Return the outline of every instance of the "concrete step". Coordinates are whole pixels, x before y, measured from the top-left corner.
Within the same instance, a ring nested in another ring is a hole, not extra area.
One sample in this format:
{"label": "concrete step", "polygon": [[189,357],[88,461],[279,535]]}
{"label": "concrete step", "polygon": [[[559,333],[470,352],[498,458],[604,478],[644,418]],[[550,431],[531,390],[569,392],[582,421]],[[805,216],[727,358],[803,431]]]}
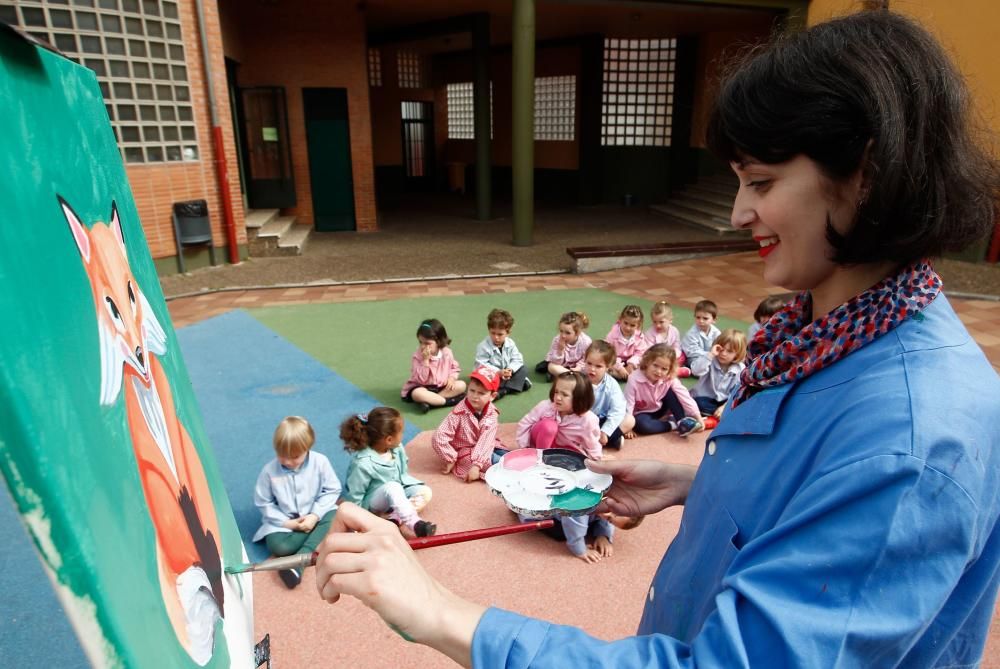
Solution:
{"label": "concrete step", "polygon": [[703,212],[713,217],[729,220],[731,215],[732,203],[730,200],[729,206],[719,204],[713,201],[704,199],[686,191],[682,191],[671,198],[670,202],[681,205],[694,210]]}
{"label": "concrete step", "polygon": [[697,184],[693,184],[684,188],[679,194],[692,197],[731,209],[734,201],[735,191],[730,194],[723,194],[719,192],[703,188]]}
{"label": "concrete step", "polygon": [[253,241],[257,236],[262,228],[277,217],[279,216],[279,209],[261,209],[259,210],[247,210],[245,220],[245,224],[248,242]]}
{"label": "concrete step", "polygon": [[732,198],[735,198],[738,188],[738,183],[734,182],[726,182],[713,180],[716,178],[702,178],[693,186],[698,188]]}
{"label": "concrete step", "polygon": [[254,239],[249,242],[250,255],[258,257],[268,257],[278,255],[288,255],[289,253],[279,250],[279,240],[294,224],[296,219],[293,215],[283,217],[274,217],[259,228]]}
{"label": "concrete step", "polygon": [[292,224],[278,239],[276,255],[301,255],[307,243],[313,229],[312,226]]}
{"label": "concrete step", "polygon": [[672,202],[650,206],[650,210],[656,213],[665,215],[672,219],[684,224],[693,226],[703,230],[710,230],[720,235],[745,234],[745,231],[736,230],[731,226],[728,218],[716,217],[680,204],[676,204]]}

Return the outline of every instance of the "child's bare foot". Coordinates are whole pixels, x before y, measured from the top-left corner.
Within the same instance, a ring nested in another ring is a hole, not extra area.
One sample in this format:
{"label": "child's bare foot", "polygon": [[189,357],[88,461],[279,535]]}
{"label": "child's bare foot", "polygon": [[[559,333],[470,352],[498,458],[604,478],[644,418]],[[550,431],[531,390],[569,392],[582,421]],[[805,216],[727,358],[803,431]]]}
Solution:
{"label": "child's bare foot", "polygon": [[446,464],[441,471],[442,474],[448,474],[452,472],[454,468],[455,464],[455,463],[451,462]]}
{"label": "child's bare foot", "polygon": [[613,546],[607,538],[608,537],[600,536],[596,538],[594,545],[594,551],[598,553],[603,558],[607,558],[613,556]]}
{"label": "child's bare foot", "polygon": [[634,431],[631,430],[623,434],[624,438],[629,440],[634,439],[638,436]]}
{"label": "child's bare foot", "polygon": [[600,554],[592,548],[588,547],[585,553],[580,555],[576,555],[577,558],[580,559],[589,564],[594,564],[600,561],[602,558]]}
{"label": "child's bare foot", "polygon": [[466,482],[472,482],[476,481],[480,479],[480,468],[477,466],[473,466],[468,472],[466,476]]}

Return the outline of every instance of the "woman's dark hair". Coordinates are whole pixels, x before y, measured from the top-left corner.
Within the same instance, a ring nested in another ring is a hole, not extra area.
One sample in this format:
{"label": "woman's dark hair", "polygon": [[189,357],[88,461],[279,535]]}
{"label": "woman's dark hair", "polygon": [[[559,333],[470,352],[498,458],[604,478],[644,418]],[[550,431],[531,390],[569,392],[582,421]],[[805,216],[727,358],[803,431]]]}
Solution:
{"label": "woman's dark hair", "polygon": [[345,450],[352,451],[360,451],[375,444],[380,440],[399,431],[402,426],[402,416],[395,408],[381,406],[373,409],[366,415],[362,414],[349,417],[340,426],[340,436],[345,445]]}
{"label": "woman's dark hair", "polygon": [[444,325],[437,319],[432,318],[422,321],[416,333],[416,337],[421,337],[435,341],[440,349],[450,345],[451,340],[448,336]]}
{"label": "woman's dark hair", "polygon": [[1000,166],[981,143],[990,136],[974,127],[969,94],[960,73],[934,38],[914,21],[886,11],[866,11],[819,24],[805,31],[781,36],[769,45],[752,50],[722,82],[707,130],[708,147],[720,158],[735,163],[751,158],[768,165],[785,162],[800,154],[812,159],[833,183],[843,183],[861,167],[864,182],[855,225],[843,236],[827,222],[827,237],[834,250],[833,261],[846,265],[890,260],[900,264],[962,248],[987,234],[995,220],[1000,189]]}
{"label": "woman's dark hair", "polygon": [[566,380],[574,382],[574,388],[572,394],[572,410],[575,415],[584,415],[593,407],[594,401],[593,387],[588,378],[579,372],[573,371],[567,371],[558,375],[554,380],[550,388],[549,399],[553,400],[556,385],[559,381]]}

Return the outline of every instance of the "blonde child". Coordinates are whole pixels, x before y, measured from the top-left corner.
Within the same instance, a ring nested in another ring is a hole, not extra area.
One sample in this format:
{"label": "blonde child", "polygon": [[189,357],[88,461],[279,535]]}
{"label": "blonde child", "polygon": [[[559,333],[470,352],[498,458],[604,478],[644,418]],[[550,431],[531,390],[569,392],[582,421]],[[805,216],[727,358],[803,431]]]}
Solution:
{"label": "blonde child", "polygon": [[500,380],[500,373],[488,365],[476,368],[470,375],[465,400],[457,405],[433,433],[431,446],[444,463],[442,473],[450,473],[467,482],[475,481],[490,467],[494,448],[503,448],[503,444],[497,439],[498,411],[491,402],[496,398]]}
{"label": "blonde child", "polygon": [[531,387],[523,357],[516,344],[510,335],[514,322],[512,315],[504,309],[494,309],[488,314],[487,321],[488,336],[477,347],[475,354],[475,365],[492,367],[500,372],[500,385],[497,391],[497,400],[510,392],[519,393],[527,390]]}
{"label": "blonde child", "polygon": [[594,340],[586,352],[586,374],[593,387],[594,403],[591,410],[598,418],[601,433],[600,442],[603,447],[615,449],[620,448],[623,434],[631,431],[634,426],[634,418],[627,413],[624,393],[619,384],[608,372],[616,360],[614,347],[602,340]]}
{"label": "blonde child", "polygon": [[758,305],[754,313],[754,322],[749,326],[746,337],[748,342],[751,341],[758,331],[762,329],[764,324],[785,305],[785,300],[777,296],[769,296],[761,301]]}
{"label": "blonde child", "polygon": [[[719,328],[715,324],[719,310],[713,301],[703,300],[696,304],[694,310],[694,318],[695,322],[687,332],[681,342],[681,347],[686,359],[685,364],[690,368],[694,367],[698,359],[707,355],[720,332]],[[693,377],[697,375],[692,371]]]}
{"label": "blonde child", "polygon": [[597,416],[590,411],[594,398],[592,384],[582,373],[566,371],[560,374],[552,383],[548,400],[541,401],[518,422],[516,435],[517,447],[545,449],[554,447],[573,449],[592,459],[601,459],[602,449]]}
{"label": "blonde child", "polygon": [[427,413],[432,407],[453,406],[460,402],[465,390],[465,383],[459,379],[460,368],[449,346],[451,342],[443,325],[438,319],[428,319],[421,323],[417,331],[418,347],[411,359],[411,367],[410,376],[401,390],[401,397],[406,401],[416,403],[422,413]]}
{"label": "blonde child", "polygon": [[431,499],[431,489],[421,481],[409,475],[407,455],[402,445],[403,421],[398,411],[388,407],[377,407],[367,414],[358,414],[347,419],[340,425],[340,436],[352,457],[347,476],[347,489],[343,498],[377,514],[385,514],[398,523],[404,533],[419,537],[435,535],[436,524],[421,519],[419,513]]}
{"label": "blonde child", "polygon": [[676,352],[678,359],[678,377],[685,378],[691,375],[690,370],[685,365],[685,357],[681,347],[681,340],[678,328],[673,325],[673,311],[669,303],[665,301],[658,301],[652,308],[650,314],[651,325],[644,333],[647,347],[662,343],[670,345]]}
{"label": "blonde child", "polygon": [[740,376],[745,366],[744,361],[747,349],[747,341],[743,332],[730,328],[722,331],[707,355],[697,361],[691,372],[700,377],[696,385],[692,388],[691,393],[702,415],[719,419],[727,401],[731,394],[740,385]]}
{"label": "blonde child", "polygon": [[634,432],[625,434],[625,438],[632,438],[637,434],[658,434],[676,430],[680,436],[703,429],[698,407],[688,391],[676,376],[677,358],[674,349],[664,343],[651,346],[643,355],[638,370],[630,376],[625,391],[626,409],[635,420]]}
{"label": "blonde child", "polygon": [[548,381],[568,371],[581,371],[585,365],[584,355],[592,340],[585,332],[589,325],[589,318],[584,312],[565,312],[560,318],[558,325],[559,332],[553,339],[546,358],[535,367],[537,372],[545,374]]}
{"label": "blonde child", "polygon": [[[273,435],[273,445],[276,457],[264,466],[259,475],[254,490],[254,502],[261,514],[261,525],[253,537],[253,541],[264,539],[268,550],[275,556],[285,556],[300,553],[312,553],[326,535],[334,516],[341,490],[341,484],[326,456],[311,450],[315,442],[315,432],[306,419],[290,415],[280,422]],[[302,578],[299,570],[280,570],[279,575],[288,588],[295,588]]]}
{"label": "blonde child", "polygon": [[627,305],[621,312],[616,323],[609,332],[606,339],[614,348],[616,352],[616,361],[609,372],[614,378],[624,381],[638,366],[643,353],[649,347],[642,331],[644,318],[642,310],[638,305]]}

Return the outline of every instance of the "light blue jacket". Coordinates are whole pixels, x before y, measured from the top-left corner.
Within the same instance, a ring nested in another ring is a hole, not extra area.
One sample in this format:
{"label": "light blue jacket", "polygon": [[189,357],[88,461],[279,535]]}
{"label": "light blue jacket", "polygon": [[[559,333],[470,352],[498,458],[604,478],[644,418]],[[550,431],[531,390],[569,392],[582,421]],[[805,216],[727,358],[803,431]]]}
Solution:
{"label": "light blue jacket", "polygon": [[509,369],[515,373],[524,365],[523,357],[514,340],[509,337],[505,340],[503,346],[499,348],[494,345],[491,338],[488,337],[478,344],[475,353],[475,365],[488,365],[498,370]]}
{"label": "light blue jacket", "polygon": [[336,508],[341,491],[341,484],[327,457],[321,453],[311,450],[298,470],[291,470],[282,466],[276,458],[265,465],[258,477],[254,492],[254,501],[261,513],[262,523],[252,539],[258,541],[273,533],[291,531],[282,525],[291,518],[314,514],[321,518],[328,512]]}
{"label": "light blue jacket", "polygon": [[419,485],[424,483],[408,474],[408,459],[402,445],[392,449],[393,460],[385,460],[377,452],[370,448],[366,448],[353,454],[348,470],[344,500],[357,504],[369,510],[371,497],[385,483],[397,481],[405,488],[412,485]]}
{"label": "light blue jacket", "polygon": [[712,436],[687,501],[680,530],[654,576],[637,636],[609,643],[595,639],[574,628],[557,626],[491,608],[479,624],[473,642],[473,666],[556,667],[973,667],[978,665],[991,620],[1000,574],[1000,380],[942,294],[919,315],[835,364],[799,382],[761,392],[736,408],[728,408]]}
{"label": "light blue jacket", "polygon": [[618,381],[609,374],[605,374],[604,378],[600,384],[593,386],[594,396],[594,402],[591,411],[597,415],[599,419],[604,419],[600,430],[610,437],[620,425],[626,416],[626,402],[624,394]]}

